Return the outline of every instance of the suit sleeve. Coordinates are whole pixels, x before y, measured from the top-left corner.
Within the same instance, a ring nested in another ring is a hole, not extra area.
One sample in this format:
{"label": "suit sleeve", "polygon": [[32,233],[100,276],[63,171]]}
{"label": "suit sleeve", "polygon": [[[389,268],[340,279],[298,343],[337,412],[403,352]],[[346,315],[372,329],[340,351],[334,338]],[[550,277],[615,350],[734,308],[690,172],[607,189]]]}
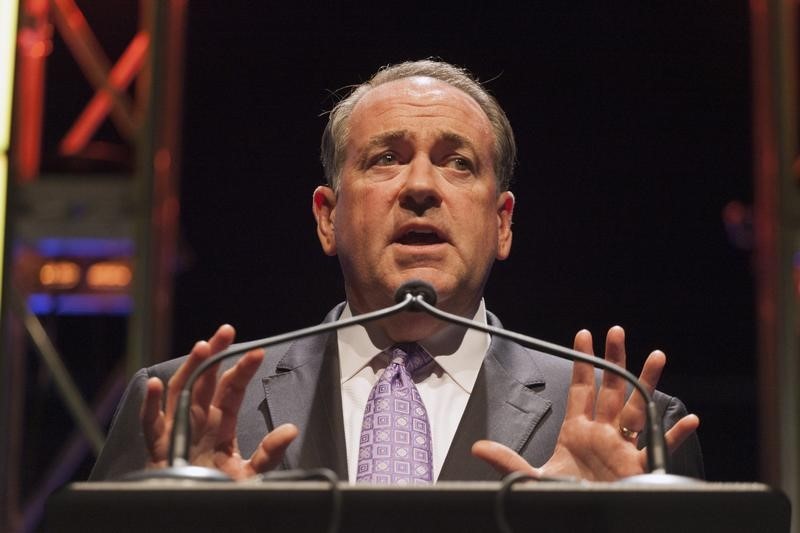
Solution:
{"label": "suit sleeve", "polygon": [[[700,479],[705,479],[703,458],[698,436],[696,432],[691,435],[671,454],[669,462],[669,473]],[[666,397],[667,401],[663,405],[662,418],[665,430],[670,428],[680,419],[688,414],[686,407],[677,397]]]}
{"label": "suit sleeve", "polygon": [[101,481],[115,479],[134,471],[145,468],[147,458],[147,453],[139,416],[140,407],[144,396],[147,381],[150,376],[147,369],[141,369],[134,376],[130,382],[120,402],[114,417],[104,446],[93,468],[89,478],[90,481]]}

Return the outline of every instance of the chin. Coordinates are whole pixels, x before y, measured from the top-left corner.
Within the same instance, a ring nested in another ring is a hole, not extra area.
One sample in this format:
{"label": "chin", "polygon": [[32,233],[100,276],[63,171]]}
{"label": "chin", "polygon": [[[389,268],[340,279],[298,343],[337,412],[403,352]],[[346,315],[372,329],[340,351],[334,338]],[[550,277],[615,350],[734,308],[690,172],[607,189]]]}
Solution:
{"label": "chin", "polygon": [[428,268],[420,268],[410,271],[404,272],[399,277],[394,290],[398,288],[403,284],[410,281],[423,281],[429,284],[435,289],[439,301],[446,301],[453,292],[454,289],[452,276],[444,273],[436,269]]}
{"label": "chin", "polygon": [[394,342],[415,342],[431,336],[446,326],[446,323],[424,313],[414,313],[408,312],[397,315],[386,320],[384,324],[384,329],[387,336]]}

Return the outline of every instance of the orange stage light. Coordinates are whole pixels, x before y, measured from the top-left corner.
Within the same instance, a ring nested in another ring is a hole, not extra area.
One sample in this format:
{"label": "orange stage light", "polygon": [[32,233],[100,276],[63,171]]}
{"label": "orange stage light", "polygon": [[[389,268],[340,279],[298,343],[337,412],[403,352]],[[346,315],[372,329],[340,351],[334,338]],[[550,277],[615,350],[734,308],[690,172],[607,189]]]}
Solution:
{"label": "orange stage light", "polygon": [[77,263],[70,261],[48,261],[43,264],[39,271],[39,281],[44,289],[50,290],[66,290],[74,288],[79,284],[81,276],[81,268]]}
{"label": "orange stage light", "polygon": [[126,288],[130,286],[132,279],[132,271],[130,265],[124,262],[114,261],[106,261],[96,263],[90,266],[86,274],[86,282],[89,289],[96,290],[118,290]]}

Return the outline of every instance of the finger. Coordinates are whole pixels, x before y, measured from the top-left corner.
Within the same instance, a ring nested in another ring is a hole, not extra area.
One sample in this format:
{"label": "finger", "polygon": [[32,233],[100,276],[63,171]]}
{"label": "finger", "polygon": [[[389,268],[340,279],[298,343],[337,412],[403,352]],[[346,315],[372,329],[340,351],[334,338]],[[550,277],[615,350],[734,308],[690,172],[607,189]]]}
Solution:
{"label": "finger", "polygon": [[207,341],[197,341],[193,347],[188,357],[180,366],[167,383],[167,392],[165,410],[166,415],[169,419],[173,419],[175,406],[177,404],[178,398],[188,378],[199,364],[210,356],[210,350]]}
{"label": "finger", "polygon": [[[625,333],[623,328],[619,326],[613,326],[608,332],[606,337],[605,356],[605,360],[622,368],[626,367]],[[610,372],[604,372],[603,379],[603,386],[606,387],[624,390],[626,383],[622,377]]]}
{"label": "finger", "polygon": [[154,377],[149,379],[146,385],[145,394],[140,411],[140,419],[146,446],[153,462],[157,462],[166,458],[161,456],[159,445],[166,431],[166,424],[164,418],[164,413],[161,409],[161,403],[164,387],[160,379]]}
{"label": "finger", "polygon": [[[216,386],[217,378],[218,365],[214,365],[207,369],[197,380],[192,391],[192,402],[193,406],[199,407],[206,413],[213,397]],[[208,340],[209,356],[210,357],[227,348],[233,341],[235,337],[235,331],[233,327],[227,324],[220,326],[213,336]]]}
{"label": "finger", "polygon": [[264,356],[264,350],[258,349],[248,352],[237,361],[236,365],[226,371],[220,379],[211,404],[220,410],[220,418],[217,433],[217,444],[235,440],[238,412],[242,402],[247,385],[258,369]]}
{"label": "finger", "polygon": [[530,465],[527,461],[514,451],[506,446],[494,441],[484,440],[479,440],[472,445],[472,451],[473,456],[486,462],[499,472],[504,475],[514,472],[523,472],[538,478],[539,474],[537,469]]}
{"label": "finger", "polygon": [[670,453],[674,452],[692,433],[696,431],[700,423],[699,417],[693,414],[690,414],[677,421],[665,434],[665,439],[667,447]]}
{"label": "finger", "polygon": [[[634,390],[630,396],[620,416],[619,425],[635,431],[640,431],[646,426],[646,403],[644,398],[638,391]],[[651,353],[646,360],[639,379],[647,391],[652,395],[654,392],[666,363],[666,357],[663,352],[656,350]]]}
{"label": "finger", "polygon": [[591,333],[585,329],[581,329],[576,335],[574,341],[574,349],[583,353],[594,355],[593,345],[593,341]]}
{"label": "finger", "polygon": [[[592,418],[594,409],[595,383],[593,366],[589,364],[576,362],[573,366],[572,379],[567,399],[565,418],[584,416]],[[586,330],[581,330],[576,335],[574,343],[574,349],[593,356],[592,339],[591,333]]]}
{"label": "finger", "polygon": [[282,461],[286,449],[297,436],[299,432],[298,428],[292,424],[284,424],[279,426],[265,436],[260,445],[254,452],[250,459],[250,466],[254,474],[261,473],[274,468]]}
{"label": "finger", "polygon": [[[608,371],[604,371],[601,387],[597,398],[596,419],[601,422],[618,424],[618,420],[625,401],[626,381],[620,376]],[[625,334],[623,328],[614,325],[609,331],[606,337],[605,360],[625,369],[626,364],[625,341]]]}
{"label": "finger", "polygon": [[[198,341],[194,346],[187,359],[172,376],[168,382],[166,406],[165,411],[170,419],[173,417],[174,409],[181,391],[191,375],[197,367],[214,354],[223,345],[227,346],[232,342],[235,332],[230,325],[222,325],[209,341]],[[210,381],[212,391],[216,380],[216,371],[210,369],[198,379],[197,387],[193,387],[192,402],[202,406],[203,413],[207,410],[209,395],[205,391]],[[194,395],[199,386],[200,396]]]}

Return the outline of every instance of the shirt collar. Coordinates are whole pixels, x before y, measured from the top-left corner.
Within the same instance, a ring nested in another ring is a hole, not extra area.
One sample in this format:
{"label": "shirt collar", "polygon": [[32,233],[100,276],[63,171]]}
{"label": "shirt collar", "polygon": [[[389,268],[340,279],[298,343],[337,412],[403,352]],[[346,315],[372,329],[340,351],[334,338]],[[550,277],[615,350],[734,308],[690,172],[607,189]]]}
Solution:
{"label": "shirt collar", "polygon": [[[489,334],[468,328],[464,334],[464,327],[449,325],[431,337],[418,341],[455,383],[468,393],[471,393],[484,357],[490,344],[491,338]],[[341,384],[349,381],[375,357],[379,355],[392,344],[388,339],[372,339],[364,326],[358,325],[340,329],[337,334],[340,365]],[[485,304],[482,298],[473,319],[485,325],[487,321]],[[352,317],[352,312],[348,303],[340,316],[340,320]]]}

